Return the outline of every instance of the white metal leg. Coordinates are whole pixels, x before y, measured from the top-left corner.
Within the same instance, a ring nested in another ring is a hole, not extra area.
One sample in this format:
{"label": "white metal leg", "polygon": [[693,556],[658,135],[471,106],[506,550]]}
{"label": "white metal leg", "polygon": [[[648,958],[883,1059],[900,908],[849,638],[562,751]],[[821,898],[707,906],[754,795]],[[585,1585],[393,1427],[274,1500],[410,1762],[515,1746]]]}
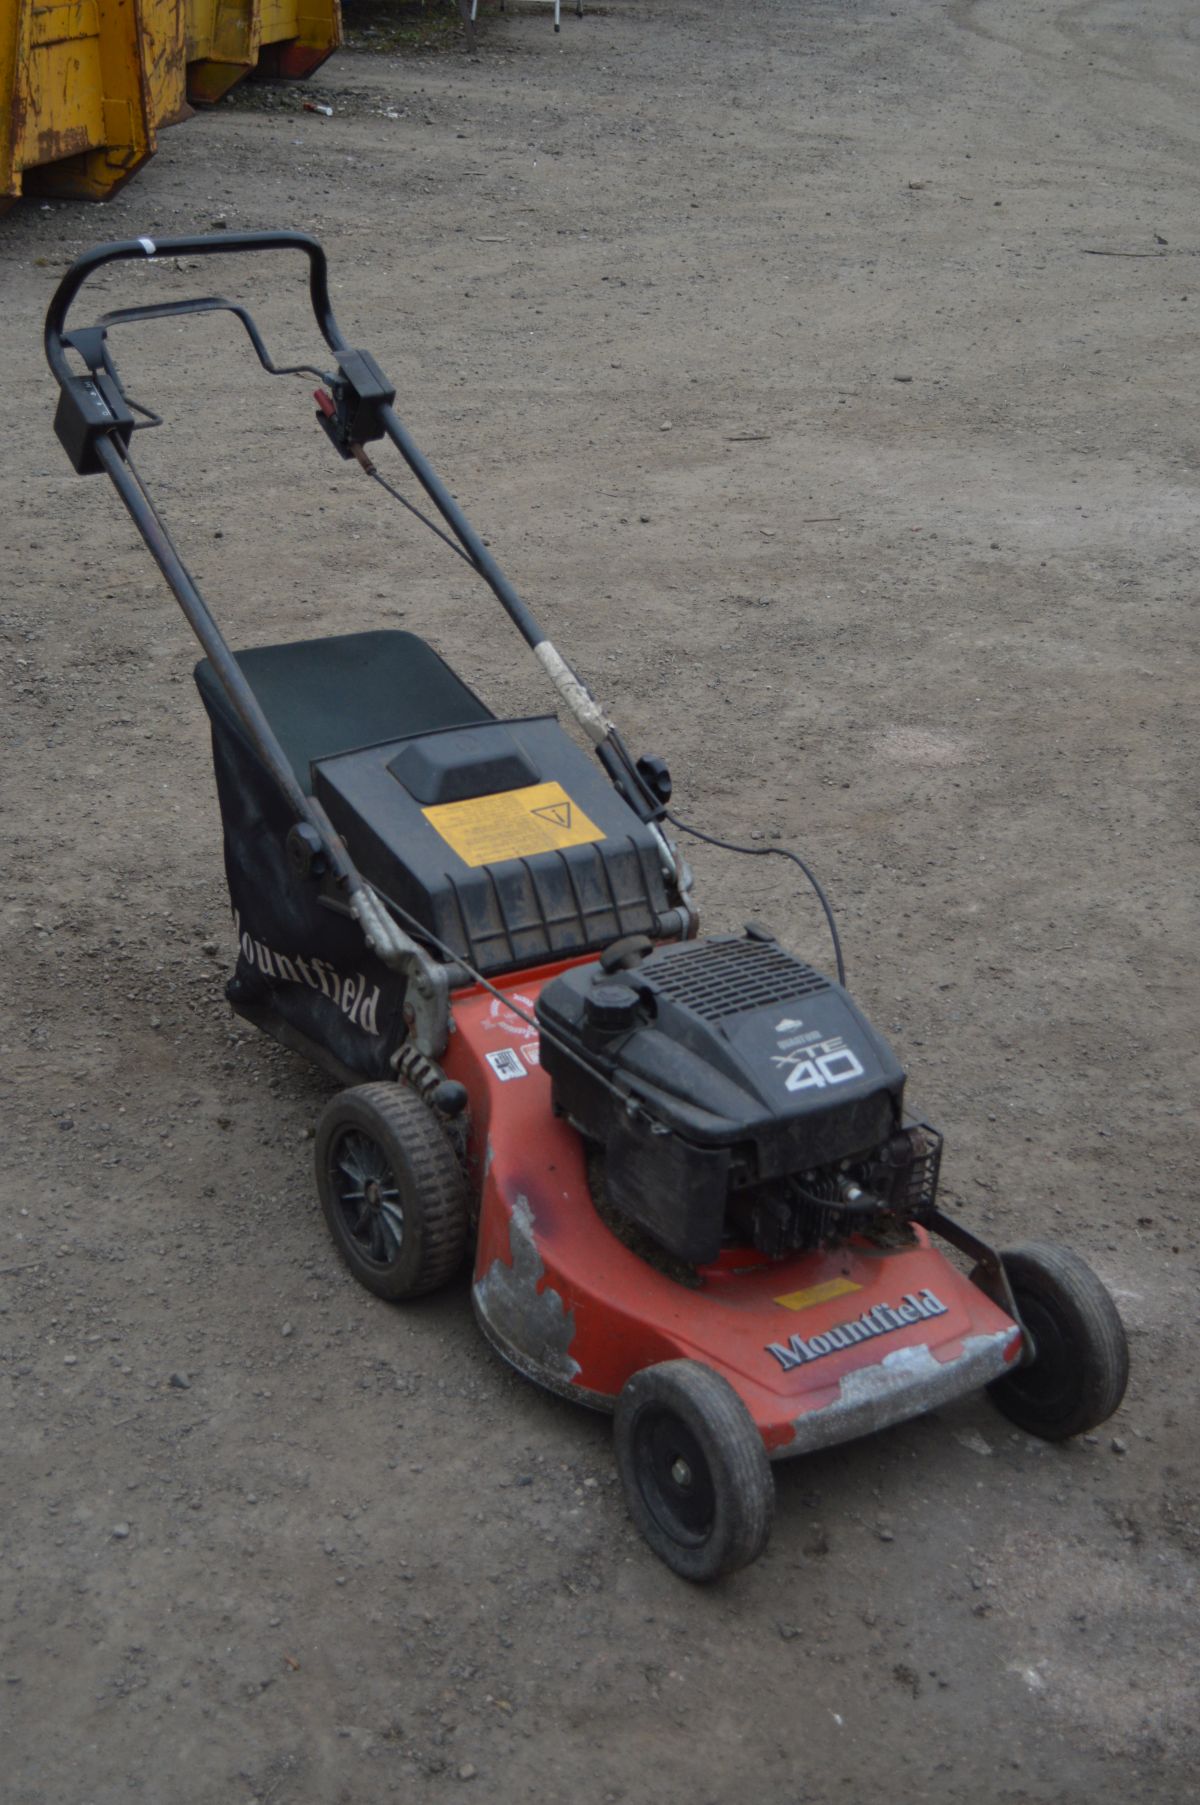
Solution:
{"label": "white metal leg", "polygon": [[[554,31],[561,31],[561,14],[563,14],[563,0],[554,0]],[[474,18],[480,6],[480,0],[471,0],[471,18]],[[576,18],[583,18],[583,0],[576,0]],[[503,0],[500,0],[500,10],[503,14]]]}
{"label": "white metal leg", "polygon": [[[561,28],[561,0],[552,0],[554,8],[554,31],[559,32]],[[472,0],[470,17],[473,23],[477,16],[478,0]],[[576,0],[576,17],[583,19],[583,0]],[[505,0],[499,0],[499,8],[500,12],[505,12]]]}

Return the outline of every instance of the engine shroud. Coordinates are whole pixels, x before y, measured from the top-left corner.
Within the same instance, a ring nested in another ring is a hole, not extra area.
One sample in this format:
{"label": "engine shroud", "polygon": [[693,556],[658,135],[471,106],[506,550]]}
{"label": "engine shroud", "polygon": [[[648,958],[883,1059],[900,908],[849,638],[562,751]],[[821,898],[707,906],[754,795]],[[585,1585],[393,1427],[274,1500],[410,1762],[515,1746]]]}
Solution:
{"label": "engine shroud", "polygon": [[[844,1197],[839,1173],[880,1174],[884,1189],[904,1197],[929,1179],[918,1171],[926,1147],[902,1130],[905,1072],[845,989],[770,940],[753,933],[657,948],[630,969],[605,971],[599,963],[573,967],[543,987],[537,1006],[543,1064],[551,1079],[554,1108],[605,1149],[607,1201],[678,1258],[698,1264],[715,1258],[730,1222],[768,1253],[804,1244],[805,1233],[829,1233]],[[824,1215],[825,1230],[804,1229],[805,1212]]]}

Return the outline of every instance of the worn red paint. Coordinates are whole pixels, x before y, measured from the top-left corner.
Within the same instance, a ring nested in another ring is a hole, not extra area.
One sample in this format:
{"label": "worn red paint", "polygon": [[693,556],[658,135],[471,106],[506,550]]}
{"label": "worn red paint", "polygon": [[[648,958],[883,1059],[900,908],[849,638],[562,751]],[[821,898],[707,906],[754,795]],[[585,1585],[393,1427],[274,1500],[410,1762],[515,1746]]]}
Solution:
{"label": "worn red paint", "polygon": [[[509,1032],[490,994],[477,988],[455,996],[453,1033],[444,1063],[447,1074],[467,1087],[471,1114],[470,1154],[481,1193],[475,1268],[477,1284],[497,1261],[511,1266],[510,1226],[517,1199],[527,1199],[542,1267],[537,1290],[553,1289],[575,1322],[570,1354],[580,1369],[572,1383],[582,1395],[612,1401],[633,1373],[655,1362],[684,1357],[701,1361],[725,1375],[749,1409],[770,1452],[786,1452],[799,1417],[837,1403],[846,1376],[878,1367],[886,1354],[924,1346],[944,1366],[961,1357],[965,1341],[1011,1332],[1006,1358],[1017,1358],[1020,1334],[1007,1316],[948,1262],[920,1229],[915,1247],[885,1253],[864,1243],[771,1261],[752,1250],[726,1250],[691,1289],[653,1269],[616,1239],[592,1206],[581,1136],[552,1112],[549,1078],[524,1049],[536,1045],[526,1024],[514,1014]],[[768,1349],[801,1328],[805,1337],[820,1336],[848,1318],[929,1288],[945,1306],[944,1312],[785,1371]],[[797,1312],[780,1305],[778,1298],[840,1278],[859,1288]],[[560,964],[503,978],[497,986],[532,1006],[543,984],[566,966]],[[501,1079],[485,1056],[511,1045],[524,1067],[524,1077]]]}

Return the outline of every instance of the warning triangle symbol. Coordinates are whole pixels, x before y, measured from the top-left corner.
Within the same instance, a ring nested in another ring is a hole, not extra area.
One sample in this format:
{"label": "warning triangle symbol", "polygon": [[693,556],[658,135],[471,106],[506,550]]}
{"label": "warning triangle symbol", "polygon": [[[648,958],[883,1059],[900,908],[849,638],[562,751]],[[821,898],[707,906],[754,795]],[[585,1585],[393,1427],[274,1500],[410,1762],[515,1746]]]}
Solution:
{"label": "warning triangle symbol", "polygon": [[572,824],[572,812],[570,800],[560,802],[533,809],[531,814],[561,828],[570,828]]}

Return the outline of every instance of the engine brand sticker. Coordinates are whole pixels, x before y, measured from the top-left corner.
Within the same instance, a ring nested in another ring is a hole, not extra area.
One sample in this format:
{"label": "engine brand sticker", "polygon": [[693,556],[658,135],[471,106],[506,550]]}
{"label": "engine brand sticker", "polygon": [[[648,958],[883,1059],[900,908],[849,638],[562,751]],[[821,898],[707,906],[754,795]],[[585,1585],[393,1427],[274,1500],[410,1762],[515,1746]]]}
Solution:
{"label": "engine brand sticker", "polygon": [[836,1278],[792,1293],[777,1297],[773,1300],[776,1304],[793,1311],[802,1311],[815,1305],[861,1290],[862,1286],[845,1278]]}
{"label": "engine brand sticker", "polygon": [[765,1350],[777,1360],[784,1371],[789,1371],[866,1341],[898,1331],[920,1321],[947,1313],[948,1307],[927,1287],[920,1292],[906,1294],[898,1305],[878,1304],[855,1320],[842,1323],[806,1339],[797,1334],[790,1336],[786,1344],[770,1343]]}
{"label": "engine brand sticker", "polygon": [[783,1072],[786,1090],[796,1092],[835,1086],[864,1076],[864,1067],[856,1054],[840,1035],[822,1037],[819,1030],[803,1032],[804,1024],[797,1020],[785,1020],[775,1025],[780,1052],[772,1057],[772,1064]]}
{"label": "engine brand sticker", "polygon": [[516,1049],[512,1047],[505,1047],[486,1053],[487,1061],[502,1082],[523,1078],[527,1075],[527,1068]]}
{"label": "engine brand sticker", "polygon": [[432,827],[467,866],[477,867],[604,840],[606,836],[555,781],[458,802],[432,806],[421,811]]}

